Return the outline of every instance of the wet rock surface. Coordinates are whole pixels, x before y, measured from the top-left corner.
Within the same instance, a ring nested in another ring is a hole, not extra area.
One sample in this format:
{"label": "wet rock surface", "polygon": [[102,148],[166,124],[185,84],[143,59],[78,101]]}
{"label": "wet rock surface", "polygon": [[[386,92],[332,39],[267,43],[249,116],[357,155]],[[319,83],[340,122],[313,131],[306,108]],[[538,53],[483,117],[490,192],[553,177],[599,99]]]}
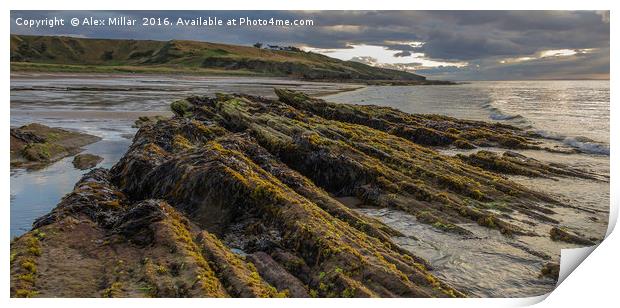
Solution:
{"label": "wet rock surface", "polygon": [[141,116],[136,120],[132,126],[132,127],[136,128],[140,128],[143,126],[151,124],[156,124],[158,121],[163,120],[167,117],[159,115],[158,115],[154,116]]}
{"label": "wet rock surface", "polygon": [[541,271],[540,275],[544,277],[549,277],[555,280],[557,280],[559,276],[560,266],[558,263],[546,263],[541,270]]}
{"label": "wet rock surface", "polygon": [[96,142],[102,138],[82,133],[70,131],[63,129],[50,127],[36,123],[32,123],[18,128],[12,128],[10,132],[11,158],[11,167],[34,168],[40,168],[59,160],[64,157],[74,155],[82,151],[81,147]]}
{"label": "wet rock surface", "polygon": [[488,151],[482,150],[470,155],[457,154],[460,159],[470,164],[486,170],[502,174],[519,175],[534,177],[550,177],[548,178],[563,176],[595,180],[599,179],[596,175],[580,170],[574,169],[564,165],[555,163],[549,164],[533,159],[512,151],[506,151],[501,155]]}
{"label": "wet rock surface", "polygon": [[[544,150],[536,138],[515,127],[438,116],[410,115],[391,108],[328,103],[297,92],[276,89],[279,100],[243,95],[219,95],[215,98],[191,97],[171,104],[175,117],[143,122],[127,153],[111,170],[95,169],[89,172],[52,212],[35,221],[33,230],[16,239],[11,246],[11,296],[206,297],[461,297],[470,295],[435,276],[430,262],[397,245],[392,239],[406,236],[376,219],[356,211],[355,207],[390,208],[414,215],[419,222],[448,234],[474,236],[461,225],[474,223],[506,236],[555,237],[547,226],[556,227],[555,210],[567,206],[553,196],[524,187],[501,175],[507,170],[474,163],[466,157],[451,157],[438,153],[435,147],[487,147]],[[544,171],[563,176],[580,176],[580,172],[538,162],[518,164],[518,170],[536,175]],[[533,255],[547,256],[529,247],[515,247]]]}
{"label": "wet rock surface", "polygon": [[83,170],[89,169],[93,168],[103,161],[103,158],[97,155],[87,153],[85,154],[79,154],[75,156],[72,162],[73,166],[78,169]]}
{"label": "wet rock surface", "polygon": [[591,246],[597,244],[593,240],[585,238],[583,236],[570,231],[564,226],[554,227],[550,230],[550,236],[552,240],[559,241],[563,241],[569,243],[579,244],[580,245]]}

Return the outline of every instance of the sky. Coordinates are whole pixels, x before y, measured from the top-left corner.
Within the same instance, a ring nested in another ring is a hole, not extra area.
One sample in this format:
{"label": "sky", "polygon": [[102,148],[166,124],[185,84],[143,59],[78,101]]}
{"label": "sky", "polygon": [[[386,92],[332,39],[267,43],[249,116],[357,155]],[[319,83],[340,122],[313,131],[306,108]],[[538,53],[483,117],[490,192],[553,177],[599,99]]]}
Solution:
{"label": "sky", "polygon": [[[470,80],[578,79],[608,79],[610,67],[610,40],[609,11],[90,11],[11,11],[11,34],[60,35],[93,38],[110,38],[162,40],[181,39],[244,45],[251,45],[257,42],[274,45],[293,46],[341,59],[362,62],[370,65],[409,71],[424,75],[431,79]],[[175,24],[179,18],[190,20],[200,17],[217,17],[224,20],[244,17],[252,20],[265,19],[312,20],[312,25],[293,27],[271,26],[187,26],[145,27],[140,25],[142,17],[166,17]],[[70,26],[68,19],[90,17],[107,19],[121,16],[138,19],[138,26]],[[17,25],[16,19],[40,20],[54,17],[67,19],[65,26],[35,28]]]}

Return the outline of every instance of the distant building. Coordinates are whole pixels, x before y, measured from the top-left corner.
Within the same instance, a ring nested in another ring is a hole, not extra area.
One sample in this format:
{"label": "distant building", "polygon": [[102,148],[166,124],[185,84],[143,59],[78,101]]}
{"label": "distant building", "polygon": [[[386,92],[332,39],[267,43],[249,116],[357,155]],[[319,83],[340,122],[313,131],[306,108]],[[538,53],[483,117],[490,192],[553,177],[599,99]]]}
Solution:
{"label": "distant building", "polygon": [[299,48],[292,46],[287,46],[269,45],[269,44],[265,46],[267,47],[263,47],[263,49],[275,50],[280,51],[288,51],[297,52],[301,52],[303,51]]}

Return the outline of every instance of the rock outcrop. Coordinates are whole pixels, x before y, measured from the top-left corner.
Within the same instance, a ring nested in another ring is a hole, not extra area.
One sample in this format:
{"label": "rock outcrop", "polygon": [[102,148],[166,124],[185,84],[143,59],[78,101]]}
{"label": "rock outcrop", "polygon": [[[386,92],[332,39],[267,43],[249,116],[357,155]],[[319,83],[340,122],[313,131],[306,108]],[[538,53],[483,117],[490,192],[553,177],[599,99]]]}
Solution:
{"label": "rock outcrop", "polygon": [[543,277],[548,277],[553,279],[557,281],[559,276],[560,268],[560,264],[558,263],[546,263],[541,270],[540,276]]}
{"label": "rock outcrop", "polygon": [[74,155],[84,150],[80,147],[99,141],[101,138],[88,134],[70,131],[63,129],[50,127],[36,123],[32,123],[18,128],[12,128],[10,132],[11,160],[11,167],[36,168],[42,167],[68,156]]}
{"label": "rock outcrop", "polygon": [[90,169],[93,168],[103,161],[103,158],[97,155],[87,153],[85,154],[79,154],[75,156],[72,162],[75,168],[82,170]]}
{"label": "rock outcrop", "polygon": [[532,177],[545,177],[549,178],[556,177],[574,177],[595,180],[599,179],[596,175],[580,170],[571,168],[565,165],[554,163],[548,164],[512,151],[506,151],[501,155],[488,151],[482,150],[470,155],[456,155],[462,160],[470,164],[489,171],[505,174],[514,175],[520,175]]}
{"label": "rock outcrop", "polygon": [[[459,225],[472,222],[507,235],[551,236],[537,225],[559,223],[549,216],[563,203],[550,196],[515,183],[502,176],[502,169],[485,168],[464,158],[441,155],[434,147],[471,148],[489,146],[517,149],[541,149],[536,139],[515,127],[436,116],[410,115],[391,108],[327,103],[293,91],[276,90],[279,100],[237,95],[219,95],[215,98],[192,97],[173,103],[174,118],[144,122],[126,154],[111,170],[95,169],[89,172],[51,213],[36,220],[33,230],[16,239],[11,246],[11,296],[62,296],[257,297],[458,297],[467,296],[433,275],[431,264],[391,241],[399,232],[350,208],[354,204],[398,209],[417,216],[418,220],[444,232],[468,235],[469,231]],[[574,174],[545,168],[542,162],[533,166],[522,163],[519,168],[533,172],[544,170],[569,176]],[[514,218],[510,213],[518,213],[529,221]]]}

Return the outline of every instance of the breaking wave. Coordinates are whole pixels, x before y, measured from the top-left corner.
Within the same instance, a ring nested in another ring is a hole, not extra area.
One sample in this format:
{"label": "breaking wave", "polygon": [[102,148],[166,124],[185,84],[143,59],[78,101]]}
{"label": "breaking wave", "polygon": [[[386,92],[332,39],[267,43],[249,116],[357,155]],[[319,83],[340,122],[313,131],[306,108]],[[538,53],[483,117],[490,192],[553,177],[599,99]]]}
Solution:
{"label": "breaking wave", "polygon": [[[608,144],[598,142],[589,138],[581,136],[576,137],[563,135],[558,133],[540,130],[534,132],[545,138],[558,141],[559,141],[566,145],[576,149],[584,153],[603,155],[610,155],[610,148]],[[508,121],[519,124],[519,126],[525,129],[533,128],[529,120],[520,114],[508,114],[503,112],[498,108],[492,105],[492,102],[487,102],[481,106],[489,112],[489,118],[495,121]]]}
{"label": "breaking wave", "polygon": [[577,149],[584,153],[604,155],[610,155],[610,149],[609,145],[598,142],[586,137],[580,136],[574,137],[566,136],[556,133],[544,131],[536,131],[536,133],[545,138],[559,141],[567,145]]}
{"label": "breaking wave", "polygon": [[517,120],[515,121],[523,123],[527,121],[526,120],[522,115],[518,114],[514,115],[508,114],[503,113],[502,111],[495,107],[490,104],[492,103],[487,103],[482,106],[482,107],[487,110],[489,111],[490,115],[489,114],[490,119],[498,121],[513,120]]}

